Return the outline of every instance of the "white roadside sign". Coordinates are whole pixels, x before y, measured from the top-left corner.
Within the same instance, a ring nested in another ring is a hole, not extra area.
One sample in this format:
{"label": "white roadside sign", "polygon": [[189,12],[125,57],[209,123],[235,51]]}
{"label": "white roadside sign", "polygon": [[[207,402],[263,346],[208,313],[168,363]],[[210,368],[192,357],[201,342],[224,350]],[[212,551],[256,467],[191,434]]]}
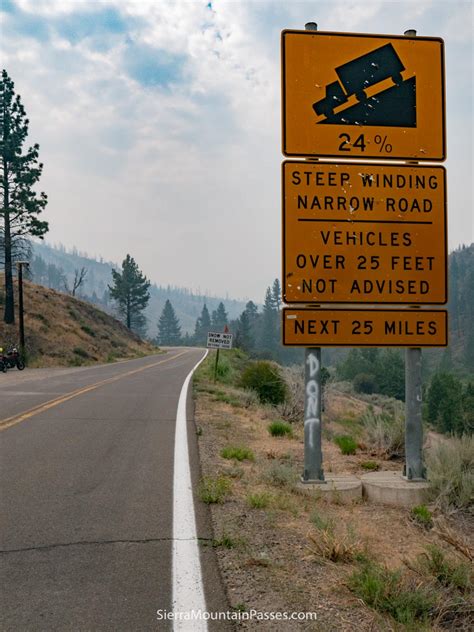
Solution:
{"label": "white roadside sign", "polygon": [[207,344],[207,348],[216,349],[232,349],[232,344],[233,334],[229,333],[208,332]]}

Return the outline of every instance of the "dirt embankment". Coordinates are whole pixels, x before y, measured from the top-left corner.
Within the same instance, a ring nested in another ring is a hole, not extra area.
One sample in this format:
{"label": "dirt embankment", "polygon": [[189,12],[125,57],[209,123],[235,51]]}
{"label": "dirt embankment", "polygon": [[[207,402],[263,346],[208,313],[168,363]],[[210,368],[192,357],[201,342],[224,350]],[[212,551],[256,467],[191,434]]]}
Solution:
{"label": "dirt embankment", "polygon": [[[98,362],[110,362],[118,359],[129,358],[156,353],[157,348],[139,338],[113,317],[91,304],[68,295],[28,282],[24,282],[24,312],[26,349],[30,367],[75,366]],[[17,288],[15,284],[16,324],[9,326],[0,321],[0,344],[4,349],[19,344]],[[0,294],[3,298],[3,287],[0,287]],[[3,302],[0,306],[3,315]]]}

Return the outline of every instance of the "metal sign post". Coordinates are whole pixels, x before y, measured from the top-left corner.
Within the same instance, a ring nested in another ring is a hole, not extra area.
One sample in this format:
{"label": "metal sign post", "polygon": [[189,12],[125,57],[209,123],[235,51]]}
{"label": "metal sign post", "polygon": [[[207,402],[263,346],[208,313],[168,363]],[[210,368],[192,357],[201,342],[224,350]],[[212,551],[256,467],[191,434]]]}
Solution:
{"label": "metal sign post", "polygon": [[[302,483],[311,483],[324,482],[324,474],[322,464],[322,391],[321,368],[321,348],[317,347],[305,349],[305,389],[304,412],[304,468],[302,478]],[[304,26],[307,31],[317,31],[317,23],[309,22]]]}
{"label": "metal sign post", "polygon": [[321,375],[321,348],[306,348],[305,353],[305,399],[304,422],[304,469],[302,478],[302,482],[307,483],[324,482],[324,475],[322,465],[322,445],[321,424],[322,398]]}
{"label": "metal sign post", "polygon": [[[423,434],[422,411],[422,348],[414,347],[406,349],[405,354],[405,457],[404,476],[409,480],[426,480],[426,469],[423,463]],[[408,38],[416,38],[416,30],[411,29],[404,32],[404,36]]]}

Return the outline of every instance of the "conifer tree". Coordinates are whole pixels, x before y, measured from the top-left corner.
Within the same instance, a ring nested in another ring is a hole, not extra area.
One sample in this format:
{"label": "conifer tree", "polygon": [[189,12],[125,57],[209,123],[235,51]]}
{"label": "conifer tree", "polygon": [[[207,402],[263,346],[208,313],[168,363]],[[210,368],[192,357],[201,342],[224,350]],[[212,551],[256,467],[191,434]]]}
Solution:
{"label": "conifer tree", "polygon": [[211,323],[213,328],[218,332],[223,331],[225,327],[228,323],[228,316],[225,310],[224,303],[220,302],[217,309],[212,312],[212,318]]}
{"label": "conifer tree", "polygon": [[249,316],[247,310],[244,310],[236,322],[236,346],[243,350],[248,352],[252,350],[254,346],[254,339],[252,334],[252,330]]}
{"label": "conifer tree", "polygon": [[112,270],[113,284],[108,286],[109,291],[111,298],[115,300],[117,304],[119,312],[128,328],[137,333],[142,333],[144,329],[146,321],[145,317],[142,312],[146,307],[150,298],[149,288],[150,283],[140,270],[132,257],[128,253],[122,264],[122,272]]}
{"label": "conifer tree", "polygon": [[258,318],[258,308],[253,301],[252,302],[251,300],[246,303],[245,310],[248,316],[251,327],[254,327]]}
{"label": "conifer tree", "polygon": [[194,339],[195,344],[200,345],[206,344],[207,340],[207,335],[211,328],[211,320],[207,306],[204,304],[200,317],[196,321]]}
{"label": "conifer tree", "polygon": [[261,322],[261,330],[260,345],[267,355],[271,356],[277,349],[279,341],[278,330],[278,312],[275,306],[272,290],[269,286],[266,291]]}
{"label": "conifer tree", "polygon": [[174,346],[179,345],[181,341],[181,328],[177,317],[170,301],[167,299],[158,322],[158,332],[157,341],[159,345]]}
{"label": "conifer tree", "polygon": [[274,308],[279,312],[280,308],[282,302],[281,289],[280,283],[278,279],[275,279],[272,286],[272,295]]}
{"label": "conifer tree", "polygon": [[14,84],[4,69],[0,82],[0,216],[2,220],[0,227],[0,248],[5,270],[5,300],[4,321],[9,324],[14,323],[13,263],[16,256],[21,256],[26,244],[26,237],[31,236],[42,238],[48,230],[48,223],[38,218],[48,202],[44,192],[38,193],[32,189],[42,174],[43,164],[38,162],[39,152],[39,145],[35,144],[23,152],[23,146],[28,134],[29,123],[19,95],[15,95]]}

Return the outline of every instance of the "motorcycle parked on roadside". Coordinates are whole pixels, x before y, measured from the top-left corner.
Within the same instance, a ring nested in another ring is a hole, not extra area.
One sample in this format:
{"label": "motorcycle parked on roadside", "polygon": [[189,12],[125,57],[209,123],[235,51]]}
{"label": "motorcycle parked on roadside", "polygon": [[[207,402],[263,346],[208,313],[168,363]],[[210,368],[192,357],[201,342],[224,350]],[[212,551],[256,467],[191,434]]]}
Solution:
{"label": "motorcycle parked on roadside", "polygon": [[22,358],[16,347],[14,347],[5,354],[0,350],[0,368],[4,373],[9,368],[16,368],[21,371],[25,368],[25,364]]}

